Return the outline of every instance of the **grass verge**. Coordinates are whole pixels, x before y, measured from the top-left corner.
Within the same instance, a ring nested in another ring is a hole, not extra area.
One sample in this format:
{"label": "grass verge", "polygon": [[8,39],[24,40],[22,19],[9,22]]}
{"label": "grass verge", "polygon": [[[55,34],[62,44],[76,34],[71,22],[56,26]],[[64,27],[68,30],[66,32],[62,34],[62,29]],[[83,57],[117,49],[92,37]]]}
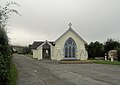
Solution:
{"label": "grass verge", "polygon": [[11,61],[10,68],[10,85],[17,85],[18,72],[16,67]]}
{"label": "grass verge", "polygon": [[107,64],[116,65],[120,65],[120,61],[111,61],[99,60],[93,60],[93,63],[100,64]]}

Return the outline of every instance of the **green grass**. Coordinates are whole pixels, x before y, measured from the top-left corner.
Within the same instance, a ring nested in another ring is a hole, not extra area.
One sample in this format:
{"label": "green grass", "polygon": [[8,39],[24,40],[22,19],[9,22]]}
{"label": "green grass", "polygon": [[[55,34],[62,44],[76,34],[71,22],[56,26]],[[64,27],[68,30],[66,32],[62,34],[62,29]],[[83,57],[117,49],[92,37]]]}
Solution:
{"label": "green grass", "polygon": [[10,85],[17,85],[17,82],[18,74],[16,66],[12,63],[10,65]]}
{"label": "green grass", "polygon": [[93,63],[100,64],[107,64],[116,65],[120,65],[120,61],[111,61],[99,60],[93,60]]}

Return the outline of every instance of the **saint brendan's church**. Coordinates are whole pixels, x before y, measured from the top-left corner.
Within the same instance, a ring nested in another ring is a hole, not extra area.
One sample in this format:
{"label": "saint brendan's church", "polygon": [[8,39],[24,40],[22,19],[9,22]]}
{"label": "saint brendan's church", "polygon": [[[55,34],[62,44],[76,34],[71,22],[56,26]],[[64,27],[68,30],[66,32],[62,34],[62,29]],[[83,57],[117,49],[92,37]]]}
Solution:
{"label": "saint brendan's church", "polygon": [[44,59],[59,60],[64,60],[68,59],[71,60],[69,59],[74,60],[72,59],[81,60],[87,60],[88,56],[87,52],[85,48],[85,44],[87,44],[87,42],[82,38],[71,28],[72,24],[70,22],[69,27],[69,29],[64,33],[56,40],[52,42],[51,41],[47,41],[47,40],[43,42],[41,41],[34,41],[31,47],[32,49],[33,54],[33,58],[37,58],[38,60],[40,59]]}

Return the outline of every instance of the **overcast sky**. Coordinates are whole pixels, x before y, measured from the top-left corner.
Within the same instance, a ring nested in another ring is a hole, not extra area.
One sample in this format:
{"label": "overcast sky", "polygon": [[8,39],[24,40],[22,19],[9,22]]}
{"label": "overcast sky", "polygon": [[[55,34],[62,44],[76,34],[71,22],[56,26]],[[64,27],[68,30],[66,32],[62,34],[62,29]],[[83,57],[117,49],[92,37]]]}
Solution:
{"label": "overcast sky", "polygon": [[[37,40],[38,41],[43,40],[41,41],[47,40],[54,41],[69,28],[68,25],[70,21],[72,23],[72,27],[85,41],[89,43],[89,42],[96,41],[103,42],[107,40],[107,38],[112,38],[118,40],[120,40],[120,0],[13,0],[20,4],[20,7],[15,6],[14,8],[18,10],[22,15],[22,16],[17,15],[13,15],[9,21],[9,25],[8,28],[10,40],[12,44],[19,45],[27,45],[32,42]],[[1,0],[2,4],[5,0]]]}

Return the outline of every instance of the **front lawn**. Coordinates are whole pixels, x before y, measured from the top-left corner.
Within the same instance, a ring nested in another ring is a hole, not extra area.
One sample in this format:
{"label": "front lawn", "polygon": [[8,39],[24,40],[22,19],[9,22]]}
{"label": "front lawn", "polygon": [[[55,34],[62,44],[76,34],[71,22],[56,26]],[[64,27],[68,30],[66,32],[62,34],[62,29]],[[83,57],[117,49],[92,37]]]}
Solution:
{"label": "front lawn", "polygon": [[111,61],[99,60],[93,60],[93,63],[100,64],[107,64],[116,65],[120,65],[120,61]]}

